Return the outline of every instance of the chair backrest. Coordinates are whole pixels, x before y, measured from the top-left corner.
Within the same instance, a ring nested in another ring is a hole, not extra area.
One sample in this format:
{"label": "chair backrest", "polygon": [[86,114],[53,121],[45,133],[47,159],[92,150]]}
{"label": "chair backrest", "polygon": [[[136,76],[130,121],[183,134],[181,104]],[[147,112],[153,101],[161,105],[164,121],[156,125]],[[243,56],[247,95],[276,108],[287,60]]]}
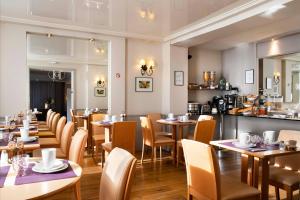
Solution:
{"label": "chair backrest", "polygon": [[[286,168],[297,171],[300,169],[300,154],[295,154],[293,155],[289,155],[285,156],[275,157],[275,165],[280,166],[278,167]],[[290,130],[282,130],[279,132],[278,141],[282,141],[295,140],[297,141],[297,147],[300,147],[300,131]]]}
{"label": "chair backrest", "polygon": [[51,112],[51,113],[49,117],[49,121],[47,125],[50,130],[51,128],[52,122],[54,117],[56,113],[57,112]]}
{"label": "chair backrest", "polygon": [[113,124],[112,133],[112,148],[118,147],[126,150],[132,154],[134,155],[135,153],[135,145],[136,129],[137,123],[134,121],[126,121],[122,122],[116,122]]}
{"label": "chair backrest", "polygon": [[84,153],[85,143],[86,145],[88,133],[87,130],[79,129],[75,134],[72,139],[72,140],[69,151],[69,157],[68,159],[80,165],[82,165],[82,164]]}
{"label": "chair backrest", "polygon": [[162,130],[162,125],[158,123],[157,124],[157,120],[160,120],[162,117],[160,113],[150,113],[146,116],[152,121],[153,127],[155,132],[161,132]]}
{"label": "chair backrest", "polygon": [[182,143],[186,166],[187,176],[187,180],[188,188],[191,194],[198,199],[209,199],[220,200],[220,171],[217,158],[214,150],[210,145],[196,141],[183,139]]}
{"label": "chair backrest", "polygon": [[105,133],[105,129],[102,127],[101,127],[91,124],[91,122],[95,121],[99,121],[104,120],[105,114],[102,114],[98,113],[96,114],[91,114],[89,117],[89,123],[90,121],[89,130],[91,135],[104,135]]}
{"label": "chair backrest", "polygon": [[117,147],[112,150],[109,155],[105,163],[104,168],[102,172],[100,184],[100,200],[130,200],[130,193],[132,182],[134,175],[136,167],[136,163],[137,159],[132,155],[128,152],[122,149]]}
{"label": "chair backrest", "polygon": [[56,131],[56,140],[60,142],[61,140],[61,135],[63,130],[66,123],[66,117],[64,116],[62,116],[59,120],[57,124]]}
{"label": "chair backrest", "polygon": [[213,138],[215,131],[216,121],[214,120],[204,120],[202,121],[198,121],[195,127],[194,136],[194,140],[197,141],[204,143],[209,144],[209,143]]}
{"label": "chair backrest", "polygon": [[207,115],[201,115],[198,117],[198,121],[208,120],[212,120],[215,118],[213,116]]}
{"label": "chair backrest", "polygon": [[74,122],[69,122],[64,126],[61,136],[61,142],[60,147],[63,153],[65,153],[67,156],[70,148],[70,146],[71,142],[73,133],[74,131]]}
{"label": "chair backrest", "polygon": [[70,109],[70,113],[72,122],[75,122],[75,117],[74,119],[75,112],[74,114],[74,109]]}
{"label": "chair backrest", "polygon": [[57,126],[60,116],[60,114],[58,113],[56,113],[53,118],[51,125],[51,129],[50,127],[51,132],[56,133],[56,130]]}
{"label": "chair backrest", "polygon": [[49,121],[51,113],[53,112],[52,109],[50,109],[47,111],[46,118],[46,125],[49,126]]}
{"label": "chair backrest", "polygon": [[142,132],[143,136],[143,142],[147,145],[152,146],[154,145],[155,137],[152,124],[150,119],[146,117],[140,117],[141,123]]}

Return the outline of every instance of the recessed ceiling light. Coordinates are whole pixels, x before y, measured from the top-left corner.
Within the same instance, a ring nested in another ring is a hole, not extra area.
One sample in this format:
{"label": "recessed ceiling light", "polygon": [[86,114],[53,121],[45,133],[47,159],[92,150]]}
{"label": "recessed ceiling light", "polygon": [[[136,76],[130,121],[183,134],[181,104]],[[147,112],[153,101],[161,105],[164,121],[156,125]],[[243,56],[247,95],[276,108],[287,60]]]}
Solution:
{"label": "recessed ceiling light", "polygon": [[272,6],[261,15],[263,16],[267,16],[265,17],[271,16],[276,12],[286,7],[285,5],[280,4]]}

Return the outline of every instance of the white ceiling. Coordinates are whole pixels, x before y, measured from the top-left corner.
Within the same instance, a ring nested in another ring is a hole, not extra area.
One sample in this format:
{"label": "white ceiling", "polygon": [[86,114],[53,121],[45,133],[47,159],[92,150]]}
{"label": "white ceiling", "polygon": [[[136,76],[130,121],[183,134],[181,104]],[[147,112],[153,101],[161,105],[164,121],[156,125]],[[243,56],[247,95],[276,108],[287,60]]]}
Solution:
{"label": "white ceiling", "polygon": [[300,15],[299,11],[300,7],[300,0],[296,0],[286,4],[286,8],[282,9],[277,12],[272,16],[267,18],[260,15],[255,16],[231,25],[225,27],[191,39],[176,43],[176,45],[190,47],[199,45],[205,48],[217,50],[222,50],[238,46],[245,43],[254,42],[260,41],[276,37],[280,37],[300,31]]}

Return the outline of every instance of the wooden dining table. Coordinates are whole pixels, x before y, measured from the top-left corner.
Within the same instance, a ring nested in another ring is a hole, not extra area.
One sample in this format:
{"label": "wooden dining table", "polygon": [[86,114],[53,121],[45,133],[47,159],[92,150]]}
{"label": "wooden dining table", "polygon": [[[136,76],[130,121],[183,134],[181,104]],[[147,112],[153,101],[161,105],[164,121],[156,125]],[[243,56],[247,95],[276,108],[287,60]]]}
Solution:
{"label": "wooden dining table", "polygon": [[[61,172],[57,172],[53,174],[40,174],[32,171],[30,167],[29,168],[27,174],[26,173],[21,178],[18,174],[18,172],[13,169],[12,165],[0,166],[1,173],[0,182],[0,200],[17,200],[30,199],[43,198],[48,197],[75,185],[80,179],[82,174],[82,168],[77,164],[71,161],[65,161],[69,163],[69,167],[65,170]],[[33,167],[35,161],[41,160],[41,158],[30,158],[29,161]]]}
{"label": "wooden dining table", "polygon": [[[211,141],[210,144],[219,147],[233,151],[241,153],[241,181],[250,185],[254,187],[258,188],[259,173],[259,169],[260,163],[262,168],[261,173],[261,199],[264,200],[268,199],[269,191],[269,161],[273,158],[280,156],[284,156],[289,155],[296,154],[300,153],[300,149],[299,148],[295,150],[291,151],[285,150],[280,150],[278,146],[267,146],[269,145],[258,147],[266,150],[262,150],[256,151],[255,148],[242,148],[233,144],[239,141],[235,139],[233,140],[227,140]],[[251,168],[251,174],[248,180],[248,173],[249,165]]]}
{"label": "wooden dining table", "polygon": [[[191,125],[195,125],[197,122],[197,120],[193,120],[183,121],[175,120],[159,119],[161,120],[157,120],[156,122],[161,124],[171,126],[172,128],[172,139],[176,140],[175,141],[174,151],[173,156],[174,161],[176,161],[177,155],[176,156],[177,152],[176,150],[177,148],[177,140],[179,140],[183,139],[183,127],[185,127]],[[178,134],[177,131],[177,127],[178,129]]]}
{"label": "wooden dining table", "polygon": [[98,121],[89,122],[91,123],[91,124],[99,127],[103,127],[105,130],[105,141],[106,143],[111,141],[111,136],[112,132],[113,122],[104,122]]}

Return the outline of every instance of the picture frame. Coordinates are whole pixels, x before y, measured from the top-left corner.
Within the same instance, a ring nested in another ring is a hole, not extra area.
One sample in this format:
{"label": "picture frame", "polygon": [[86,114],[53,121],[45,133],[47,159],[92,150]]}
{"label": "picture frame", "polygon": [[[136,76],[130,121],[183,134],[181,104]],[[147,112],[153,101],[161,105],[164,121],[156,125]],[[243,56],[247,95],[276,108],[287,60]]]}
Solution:
{"label": "picture frame", "polygon": [[254,84],[254,69],[249,69],[251,70],[245,70],[245,84]]}
{"label": "picture frame", "polygon": [[273,81],[273,79],[269,77],[266,77],[266,89],[272,89]]}
{"label": "picture frame", "polygon": [[174,85],[177,86],[184,86],[184,71],[174,71]]}
{"label": "picture frame", "polygon": [[153,92],[153,78],[149,77],[136,77],[135,80],[135,92]]}
{"label": "picture frame", "polygon": [[97,97],[106,97],[106,88],[96,87],[94,89],[94,96]]}

